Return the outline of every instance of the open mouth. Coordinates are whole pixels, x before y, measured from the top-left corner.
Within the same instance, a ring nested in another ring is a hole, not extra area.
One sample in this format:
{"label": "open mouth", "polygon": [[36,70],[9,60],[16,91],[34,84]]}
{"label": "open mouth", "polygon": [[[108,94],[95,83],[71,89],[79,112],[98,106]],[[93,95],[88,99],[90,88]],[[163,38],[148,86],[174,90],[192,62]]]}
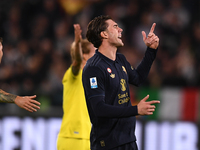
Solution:
{"label": "open mouth", "polygon": [[120,39],[123,37],[119,36],[117,37]]}

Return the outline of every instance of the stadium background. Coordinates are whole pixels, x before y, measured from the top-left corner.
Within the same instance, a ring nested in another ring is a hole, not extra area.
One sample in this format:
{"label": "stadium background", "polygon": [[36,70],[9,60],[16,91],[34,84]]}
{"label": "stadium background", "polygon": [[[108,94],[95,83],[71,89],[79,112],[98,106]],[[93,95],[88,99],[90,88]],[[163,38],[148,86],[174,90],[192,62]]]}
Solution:
{"label": "stadium background", "polygon": [[4,39],[3,43],[4,47],[3,50],[4,54],[0,68],[0,88],[7,92],[19,95],[37,95],[37,100],[41,102],[41,110],[35,113],[29,113],[13,104],[0,104],[0,150],[55,150],[56,135],[58,131],[62,115],[62,78],[64,73],[71,63],[69,49],[74,37],[73,32],[73,23],[79,23],[83,30],[83,37],[85,37],[86,30],[88,22],[96,16],[103,14],[110,15],[119,25],[123,30],[122,36],[125,46],[118,49],[118,51],[124,54],[132,66],[137,66],[144,54],[145,46],[142,40],[141,30],[144,30],[147,34],[153,22],[157,23],[155,30],[160,39],[160,44],[158,53],[147,80],[142,86],[138,88],[131,86],[131,100],[134,105],[146,95],[150,94],[150,100],[154,99],[158,99],[162,102],[157,107],[156,111],[153,116],[138,117],[138,122],[137,131],[140,150],[195,150],[199,149],[200,121],[200,43],[200,0],[104,0],[0,0],[0,36]]}

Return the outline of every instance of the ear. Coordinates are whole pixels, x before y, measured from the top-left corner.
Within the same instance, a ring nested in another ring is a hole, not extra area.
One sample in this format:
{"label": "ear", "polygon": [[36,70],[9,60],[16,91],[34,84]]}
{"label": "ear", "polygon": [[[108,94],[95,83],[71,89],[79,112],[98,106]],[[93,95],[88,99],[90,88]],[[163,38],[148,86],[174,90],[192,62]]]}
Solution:
{"label": "ear", "polygon": [[107,35],[106,31],[103,31],[100,33],[102,38],[105,39],[109,38],[108,37],[108,33]]}

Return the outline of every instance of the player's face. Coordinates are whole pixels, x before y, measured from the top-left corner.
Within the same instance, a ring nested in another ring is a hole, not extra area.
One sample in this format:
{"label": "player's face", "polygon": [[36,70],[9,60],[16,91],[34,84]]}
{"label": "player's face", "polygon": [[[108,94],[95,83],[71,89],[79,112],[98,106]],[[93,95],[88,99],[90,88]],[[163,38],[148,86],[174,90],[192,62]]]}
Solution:
{"label": "player's face", "polygon": [[0,44],[0,64],[2,59],[3,53],[3,49],[2,51],[3,47],[1,41]]}
{"label": "player's face", "polygon": [[122,31],[123,31],[118,25],[117,23],[110,19],[106,21],[108,25],[108,29],[107,27],[106,31],[108,35],[108,42],[112,45],[116,47],[119,47],[124,45],[121,39],[122,35]]}

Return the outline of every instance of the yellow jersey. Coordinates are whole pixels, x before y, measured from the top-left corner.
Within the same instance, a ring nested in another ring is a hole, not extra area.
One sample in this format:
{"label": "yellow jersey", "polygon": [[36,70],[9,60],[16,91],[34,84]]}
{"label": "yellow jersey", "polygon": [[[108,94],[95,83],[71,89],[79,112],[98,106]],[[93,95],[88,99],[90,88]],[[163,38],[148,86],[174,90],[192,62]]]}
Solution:
{"label": "yellow jersey", "polygon": [[75,76],[72,72],[72,66],[70,66],[70,67],[65,73],[62,81],[63,85],[63,114],[61,126],[60,131],[58,135],[60,137],[66,137],[79,138],[90,139],[91,124],[86,104],[85,96],[83,87],[82,82],[82,68],[79,72],[77,76]]}

